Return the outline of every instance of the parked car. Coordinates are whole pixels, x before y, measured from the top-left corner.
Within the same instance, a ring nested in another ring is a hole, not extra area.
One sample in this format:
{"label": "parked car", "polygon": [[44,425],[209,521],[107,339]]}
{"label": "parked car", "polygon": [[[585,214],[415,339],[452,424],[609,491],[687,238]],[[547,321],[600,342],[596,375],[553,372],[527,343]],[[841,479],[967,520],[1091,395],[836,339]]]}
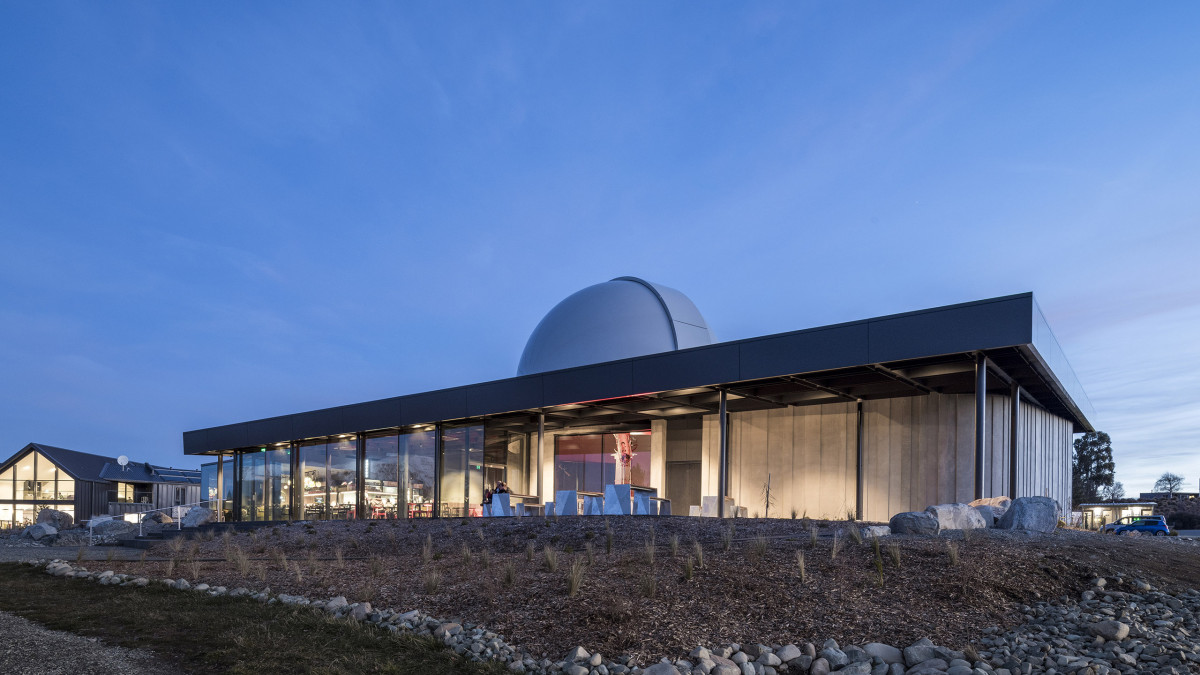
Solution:
{"label": "parked car", "polygon": [[1169,529],[1164,516],[1130,516],[1106,525],[1102,528],[1101,533],[1121,535],[1136,532],[1144,535],[1163,536],[1169,535]]}

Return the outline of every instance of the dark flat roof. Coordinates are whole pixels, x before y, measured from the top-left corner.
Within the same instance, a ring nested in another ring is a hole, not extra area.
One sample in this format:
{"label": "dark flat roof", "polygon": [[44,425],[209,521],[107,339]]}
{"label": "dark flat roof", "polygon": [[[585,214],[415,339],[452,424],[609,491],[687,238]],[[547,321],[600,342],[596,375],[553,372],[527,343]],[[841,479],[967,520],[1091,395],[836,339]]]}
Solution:
{"label": "dark flat roof", "polygon": [[993,365],[988,389],[1006,393],[1009,378],[1023,387],[1029,400],[1073,422],[1076,432],[1092,430],[1093,409],[1031,293],[1014,295],[597,364],[185,432],[183,437],[185,454],[205,454],[307,438],[441,422],[487,418],[517,428],[528,428],[531,414],[545,411],[551,425],[569,426],[573,419],[622,423],[650,417],[709,412],[718,388],[731,391],[731,412],[780,405],[803,405],[845,400],[973,391],[972,360],[977,353],[987,354]]}

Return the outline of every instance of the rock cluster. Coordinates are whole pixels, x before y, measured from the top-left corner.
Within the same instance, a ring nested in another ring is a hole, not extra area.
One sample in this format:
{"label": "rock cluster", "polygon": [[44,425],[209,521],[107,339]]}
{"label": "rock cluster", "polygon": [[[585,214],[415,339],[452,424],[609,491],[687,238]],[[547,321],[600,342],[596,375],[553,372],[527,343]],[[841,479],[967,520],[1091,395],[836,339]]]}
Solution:
{"label": "rock cluster", "polygon": [[[792,675],[1031,675],[1035,673],[1084,675],[1181,674],[1200,671],[1200,645],[1193,636],[1200,634],[1200,590],[1190,590],[1174,595],[1154,589],[1150,584],[1118,575],[1112,580],[1096,577],[1078,601],[1063,599],[1020,608],[1026,620],[1014,629],[986,628],[978,644],[959,652],[923,639],[902,648],[881,643],[843,646],[831,639],[821,644],[729,644],[716,647],[697,647],[685,656],[643,666],[627,655],[610,659],[579,646],[558,660],[532,654],[506,642],[504,636],[460,619],[437,618],[417,610],[402,611],[375,608],[369,603],[350,603],[342,595],[325,600],[240,588],[210,587],[204,583],[193,584],[184,579],[161,579],[158,583],[177,590],[218,596],[245,597],[261,602],[307,607],[338,617],[369,623],[387,632],[404,632],[435,639],[471,661],[497,660],[506,664],[509,672],[554,675]],[[53,576],[83,579],[106,585],[145,586],[152,582],[147,578],[104,571],[94,572],[56,560],[32,562]]]}
{"label": "rock cluster", "polygon": [[900,513],[893,516],[889,524],[892,534],[933,535],[949,530],[982,529],[992,527],[1003,529],[1045,533],[1056,531],[1061,513],[1056,501],[1047,497],[1022,497],[1015,500],[1001,497],[977,500],[968,504],[955,503],[929,506],[925,511]]}

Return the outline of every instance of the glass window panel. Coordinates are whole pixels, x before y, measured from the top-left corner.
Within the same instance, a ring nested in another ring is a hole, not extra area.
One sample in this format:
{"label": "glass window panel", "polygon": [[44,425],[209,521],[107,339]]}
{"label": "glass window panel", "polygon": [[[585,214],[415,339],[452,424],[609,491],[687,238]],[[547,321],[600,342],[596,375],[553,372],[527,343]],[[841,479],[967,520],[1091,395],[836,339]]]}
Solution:
{"label": "glass window panel", "polygon": [[16,527],[26,527],[35,523],[36,519],[36,512],[35,505],[31,503],[18,503],[14,505],[14,522]]}
{"label": "glass window panel", "polygon": [[511,492],[519,494],[531,494],[529,488],[529,446],[527,434],[510,433],[507,442],[505,466],[506,470],[505,481]]}
{"label": "glass window panel", "polygon": [[291,491],[292,487],[291,472],[291,449],[287,447],[278,447],[263,454],[265,466],[264,471],[266,484],[264,512],[267,520],[287,520],[291,518]]}
{"label": "glass window panel", "polygon": [[64,473],[60,472],[57,484],[57,499],[62,500],[72,500],[74,497],[75,485],[74,480],[66,476]]}
{"label": "glass window panel", "polygon": [[[631,433],[606,434],[606,454],[613,463],[615,480],[618,484],[628,482],[633,485],[650,487],[651,447],[649,432],[635,432]],[[621,458],[629,458],[622,463]]]}
{"label": "glass window panel", "polygon": [[241,490],[241,519],[245,521],[256,521],[265,520],[264,475],[264,453],[258,452],[242,454],[242,469],[239,483]]}
{"label": "glass window panel", "polygon": [[[0,504],[0,529],[7,528],[11,528],[13,524],[14,505],[10,504]],[[11,476],[8,477],[11,484]]]}
{"label": "glass window panel", "polygon": [[448,517],[479,515],[483,496],[483,425],[443,429],[442,515]]}
{"label": "glass window panel", "polygon": [[36,459],[35,468],[34,498],[40,500],[55,500],[55,480],[58,472],[56,465],[43,455],[39,453],[33,453]]}
{"label": "glass window panel", "polygon": [[[13,478],[14,472],[12,468],[0,473],[0,500],[10,500],[14,498]],[[10,510],[10,517],[7,519],[0,517],[0,523],[6,523],[11,522],[11,508]]]}
{"label": "glass window panel", "polygon": [[357,461],[356,438],[339,438],[329,443],[330,470],[329,479],[331,517],[337,519],[351,519],[355,517],[357,498],[356,479]]}
{"label": "glass window panel", "polygon": [[15,472],[14,499],[34,499],[34,453],[29,453],[18,461],[15,466]]}
{"label": "glass window panel", "polygon": [[399,436],[395,434],[368,436],[365,440],[364,492],[366,508],[366,516],[374,519],[398,517],[401,500],[401,482],[399,456]]}
{"label": "glass window panel", "polygon": [[403,484],[400,486],[401,498],[407,505],[409,517],[430,517],[433,512],[434,490],[437,478],[435,470],[436,434],[434,428],[401,433],[398,439],[399,447],[400,477]]}
{"label": "glass window panel", "polygon": [[579,490],[595,492],[603,492],[603,436],[599,434],[559,436],[555,438],[555,460],[554,464],[555,490]]}
{"label": "glass window panel", "polygon": [[302,482],[302,501],[303,519],[328,519],[328,496],[327,491],[328,479],[326,445],[325,441],[305,443],[299,446],[300,462],[299,474]]}

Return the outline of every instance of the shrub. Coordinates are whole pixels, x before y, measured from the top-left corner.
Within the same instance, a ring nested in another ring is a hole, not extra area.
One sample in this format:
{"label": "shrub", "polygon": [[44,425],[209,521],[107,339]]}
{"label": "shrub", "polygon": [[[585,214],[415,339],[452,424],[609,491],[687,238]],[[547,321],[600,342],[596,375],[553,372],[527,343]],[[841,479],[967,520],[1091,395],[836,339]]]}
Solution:
{"label": "shrub", "polygon": [[383,560],[377,556],[370,556],[368,563],[369,573],[372,578],[383,577],[385,570]]}
{"label": "shrub", "polygon": [[510,561],[505,563],[503,570],[503,582],[505,586],[511,586],[515,584],[516,578],[516,566]]}
{"label": "shrub", "polygon": [[831,548],[831,559],[836,559],[838,553],[842,542],[841,535],[840,531],[835,531],[833,535],[832,543]]}
{"label": "shrub", "polygon": [[856,544],[861,545],[863,541],[861,532],[856,524],[852,520],[847,523],[847,534],[854,540]]}
{"label": "shrub", "polygon": [[460,550],[460,554],[462,558],[463,565],[465,566],[470,564],[472,557],[472,553],[469,545],[464,541]]}
{"label": "shrub", "polygon": [[873,560],[877,575],[877,582],[879,587],[882,588],[884,584],[883,567],[883,561],[881,556],[876,555]]}
{"label": "shrub", "polygon": [[647,539],[644,544],[644,551],[646,562],[650,565],[654,565],[655,555],[655,545],[652,539]]}
{"label": "shrub", "polygon": [[672,557],[677,557],[679,552],[679,539],[678,535],[672,534],[669,539],[669,547]]}
{"label": "shrub", "polygon": [[574,597],[577,593],[581,585],[584,573],[585,567],[583,560],[577,557],[573,562],[567,576],[567,593],[568,597]]}
{"label": "shrub", "polygon": [[797,566],[799,573],[800,579],[802,583],[806,583],[806,574],[805,555],[803,550],[797,550],[796,555]]}
{"label": "shrub", "polygon": [[485,547],[481,552],[479,557],[482,566],[486,569],[490,568],[491,564],[491,558],[490,551]]}
{"label": "shrub", "polygon": [[525,554],[526,560],[528,562],[533,562],[535,555],[535,547],[533,541],[527,543]]}
{"label": "shrub", "polygon": [[586,542],[585,547],[587,561],[589,565],[595,565],[595,560],[594,545],[590,542]]}
{"label": "shrub", "polygon": [[815,547],[817,543],[818,539],[818,527],[815,523],[810,526],[809,530],[810,540],[810,546]]}
{"label": "shrub", "polygon": [[425,592],[427,595],[431,595],[437,592],[441,582],[441,575],[439,571],[435,569],[430,569],[425,571],[423,578],[423,583]]}
{"label": "shrub", "polygon": [[722,550],[725,552],[730,552],[732,545],[732,540],[733,530],[731,528],[723,531],[721,535],[722,545]]}
{"label": "shrub", "polygon": [[761,560],[765,555],[768,547],[768,543],[766,539],[763,535],[759,534],[755,538],[752,543],[750,548],[751,558],[757,562]]}
{"label": "shrub", "polygon": [[558,563],[557,554],[555,550],[548,544],[544,547],[544,560],[547,570],[552,573],[556,571]]}
{"label": "shrub", "polygon": [[702,546],[698,540],[693,540],[693,552],[695,556],[698,567],[703,568],[704,566],[704,555]]}
{"label": "shrub", "polygon": [[424,563],[428,564],[433,559],[433,546],[431,534],[427,534],[425,541],[422,548],[421,558]]}
{"label": "shrub", "polygon": [[652,598],[656,597],[657,593],[657,580],[652,570],[642,575],[639,579],[639,589],[643,597]]}
{"label": "shrub", "polygon": [[947,551],[949,559],[949,564],[952,566],[957,566],[959,562],[959,553],[957,544],[955,542],[947,541]]}
{"label": "shrub", "polygon": [[689,555],[684,562],[684,580],[690,581],[693,577],[695,561],[693,557]]}
{"label": "shrub", "polygon": [[899,569],[901,565],[900,546],[896,543],[891,543],[888,547],[888,553],[895,567]]}

